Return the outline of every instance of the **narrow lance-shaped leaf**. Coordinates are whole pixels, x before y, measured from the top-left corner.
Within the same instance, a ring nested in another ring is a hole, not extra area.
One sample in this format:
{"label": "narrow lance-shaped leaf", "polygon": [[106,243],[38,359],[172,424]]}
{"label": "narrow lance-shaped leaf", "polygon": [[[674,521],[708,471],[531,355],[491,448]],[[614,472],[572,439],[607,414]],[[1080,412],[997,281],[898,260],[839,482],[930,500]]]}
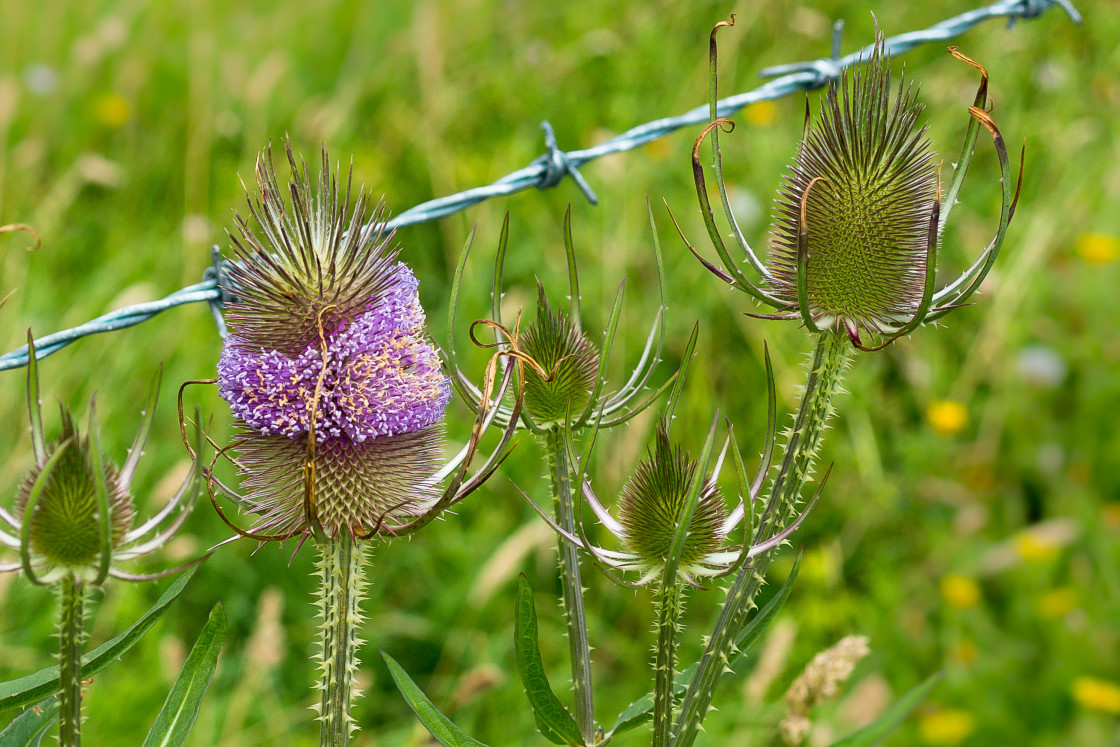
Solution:
{"label": "narrow lance-shaped leaf", "polygon": [[555,744],[566,745],[579,745],[583,744],[576,721],[555,695],[548,681],[538,648],[538,627],[531,589],[523,574],[518,582],[515,623],[515,649],[518,669],[538,727],[544,737]]}
{"label": "narrow lance-shaped leaf", "polygon": [[197,718],[201,703],[217,666],[217,660],[225,639],[227,623],[223,607],[219,602],[212,609],[207,622],[182,667],[159,713],[144,742],[142,747],[177,747],[184,744]]}
{"label": "narrow lance-shaped leaf", "polygon": [[940,682],[943,677],[943,672],[937,672],[896,700],[872,723],[833,743],[830,747],[871,747],[878,744],[899,726],[925,699]]}
{"label": "narrow lance-shaped leaf", "polygon": [[485,744],[468,735],[442,714],[408,675],[402,667],[387,652],[381,651],[382,656],[398,689],[417,717],[433,737],[444,747],[487,747]]}
{"label": "narrow lance-shaped leaf", "polygon": [[[125,632],[84,655],[82,660],[81,677],[88,678],[118,658],[138,641],[154,624],[180,594],[199,567],[195,566],[186,571],[174,581],[152,607]],[[17,707],[37,702],[59,690],[58,666],[54,666],[18,679],[0,683],[0,710]]]}

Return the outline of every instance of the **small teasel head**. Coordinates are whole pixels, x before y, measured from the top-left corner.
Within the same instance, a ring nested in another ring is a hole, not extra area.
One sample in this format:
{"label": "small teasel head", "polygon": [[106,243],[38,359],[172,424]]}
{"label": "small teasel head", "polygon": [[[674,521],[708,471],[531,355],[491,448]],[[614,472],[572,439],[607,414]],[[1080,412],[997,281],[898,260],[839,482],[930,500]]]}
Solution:
{"label": "small teasel head", "polygon": [[520,338],[520,349],[535,361],[538,367],[525,366],[524,409],[542,430],[557,428],[570,421],[581,417],[589,402],[599,374],[600,360],[599,352],[567,312],[561,309],[553,309],[549,303],[543,285],[538,281],[537,319],[525,329]]}
{"label": "small teasel head", "polygon": [[[117,549],[132,525],[134,514],[133,500],[126,484],[122,486],[117,466],[102,458],[99,471],[88,435],[79,434],[68,407],[60,405],[61,428],[57,440],[46,445],[43,459],[38,459],[19,485],[14,504],[14,515],[24,526],[31,562],[45,569],[36,576],[41,583],[50,583],[68,574],[81,581],[94,581],[98,578],[103,554]],[[101,483],[108,515],[108,549],[104,545],[102,508],[99,504],[99,483]],[[95,427],[96,419],[91,417],[90,428]]]}
{"label": "small teasel head", "polygon": [[[539,436],[566,428],[575,433],[592,426],[608,428],[626,422],[645,410],[673,385],[677,373],[655,388],[649,385],[661,358],[664,341],[663,267],[658,237],[651,210],[650,222],[658,271],[658,290],[662,301],[650,327],[641,356],[626,382],[615,390],[608,387],[606,368],[621,315],[626,281],[620,282],[600,344],[594,343],[582,325],[581,298],[569,207],[565,215],[563,234],[568,270],[568,302],[566,310],[552,304],[539,280],[536,317],[523,328],[520,313],[512,326],[503,322],[502,309],[504,266],[509,237],[509,215],[504,219],[495,260],[491,318],[473,322],[469,336],[476,345],[496,350],[492,360],[516,361],[523,374],[521,425]],[[451,345],[447,351],[449,369],[456,380],[457,388],[471,406],[479,406],[488,388],[486,380],[480,385],[465,377],[458,366],[455,347]],[[448,328],[455,330],[458,295],[473,237],[473,232],[459,260],[450,298]],[[509,424],[511,407],[503,404],[496,415],[496,422],[503,426]],[[480,341],[475,331],[484,326],[494,333],[494,343]]]}
{"label": "small teasel head", "polygon": [[324,151],[317,187],[313,190],[306,163],[299,163],[287,143],[291,183],[281,190],[268,152],[257,160],[258,199],[248,201],[257,227],[238,217],[241,236],[233,239],[235,259],[225,285],[235,300],[227,306],[231,332],[222,350],[218,380],[220,393],[229,403],[241,432],[235,461],[248,491],[241,504],[260,518],[249,534],[263,540],[313,534],[318,537],[361,536],[400,525],[399,519],[422,515],[439,494],[433,480],[442,445],[442,417],[450,396],[450,384],[427,333],[415,275],[397,259],[390,235],[382,233],[383,213],[379,208],[370,213],[366,192],[359,191],[352,207],[349,177],[343,191]]}
{"label": "small teasel head", "polygon": [[[192,510],[202,476],[196,465],[159,514],[135,527],[131,483],[151,429],[161,375],[153,382],[140,427],[127,457],[120,467],[102,455],[95,405],[91,400],[87,432],[81,434],[67,406],[60,405],[60,433],[53,442],[46,439],[39,399],[39,382],[34,340],[28,332],[27,399],[34,463],[17,489],[12,513],[0,508],[0,526],[6,524],[12,532],[0,530],[0,546],[19,553],[19,563],[0,563],[0,572],[22,570],[33,583],[48,584],[71,576],[76,582],[100,584],[109,576],[130,581],[149,580],[174,573],[202,559],[171,569],[150,574],[137,574],[120,570],[118,563],[151,554],[175,536]],[[195,449],[200,444],[201,434],[195,430]]]}
{"label": "small teasel head", "polygon": [[[605,549],[590,542],[582,522],[577,522],[577,535],[564,529],[546,512],[526,497],[532,507],[564,540],[587,552],[593,562],[618,584],[634,587],[657,581],[698,586],[700,579],[721,577],[737,571],[748,559],[769,551],[788,539],[799,527],[818,501],[827,474],[812,499],[797,516],[784,526],[774,522],[757,532],[752,519],[774,452],[777,421],[776,396],[769,354],[766,350],[767,394],[767,429],[761,459],[753,477],[748,476],[741,453],[735,443],[733,426],[727,421],[727,436],[709,475],[708,466],[712,459],[719,417],[713,420],[697,459],[692,458],[670,439],[669,431],[681,390],[675,387],[656,430],[655,441],[621,492],[617,518],[603,505],[585,476],[599,428],[593,426],[581,457],[570,454],[580,492],[600,523],[620,544],[621,550]],[[716,481],[730,454],[741,492],[739,503],[729,511]],[[632,583],[614,572],[640,572],[641,577]],[[698,330],[694,327],[685,359],[690,359]],[[730,536],[738,530],[740,543]],[[686,365],[677,384],[683,383]]]}
{"label": "small teasel head", "polygon": [[[622,528],[622,540],[624,548],[652,568],[664,567],[674,542],[688,499],[689,488],[697,472],[698,463],[670,440],[666,424],[662,421],[656,429],[655,444],[639,464],[622,491],[618,512],[618,520]],[[678,567],[685,572],[719,549],[725,540],[727,513],[723,497],[712,476],[704,478],[689,524]]]}

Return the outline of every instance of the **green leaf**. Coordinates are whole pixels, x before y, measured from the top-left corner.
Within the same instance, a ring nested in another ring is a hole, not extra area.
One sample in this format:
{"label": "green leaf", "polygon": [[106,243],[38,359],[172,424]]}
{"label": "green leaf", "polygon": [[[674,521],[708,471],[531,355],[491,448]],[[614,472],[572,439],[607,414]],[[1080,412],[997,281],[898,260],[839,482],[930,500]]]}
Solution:
{"label": "green leaf", "polygon": [[403,669],[388,653],[381,651],[382,656],[396,685],[404,698],[417,717],[439,743],[445,747],[488,747],[484,744],[464,732],[439,711]]}
{"label": "green leaf", "polygon": [[31,707],[14,719],[0,734],[0,747],[38,747],[43,736],[52,729],[57,720],[60,707],[59,695],[55,695]]}
{"label": "green leaf", "polygon": [[[729,667],[733,668],[736,663],[740,662],[761,638],[790,595],[796,577],[798,573],[801,557],[799,552],[789,576],[781,589],[750,621],[743,629],[736,640],[736,650],[729,660]],[[650,720],[653,706],[652,694],[648,694],[635,701],[621,713],[607,733],[607,737],[613,737],[631,730]],[[696,662],[682,672],[675,680],[673,690],[676,697],[681,696],[691,683],[698,667]]]}
{"label": "green leaf", "polygon": [[544,737],[555,744],[564,745],[583,745],[582,739],[577,725],[573,717],[554,694],[547,679],[538,647],[538,627],[531,589],[523,573],[519,578],[516,604],[515,627],[515,650],[518,669],[538,727]]}
{"label": "green leaf", "polygon": [[937,672],[896,700],[872,723],[833,743],[830,747],[871,747],[877,744],[902,724],[905,720],[941,681],[943,673]]}
{"label": "green leaf", "polygon": [[217,666],[217,660],[225,639],[227,623],[223,607],[219,601],[211,611],[209,618],[182,667],[159,713],[144,742],[142,747],[163,747],[183,745],[196,720],[201,703]]}
{"label": "green leaf", "polygon": [[[152,607],[125,632],[84,655],[82,659],[81,676],[85,679],[100,671],[130,648],[150,629],[169,606],[182,592],[199,566],[195,566],[188,569],[174,581]],[[58,667],[54,666],[24,677],[0,684],[0,710],[17,707],[40,701],[60,690]]]}

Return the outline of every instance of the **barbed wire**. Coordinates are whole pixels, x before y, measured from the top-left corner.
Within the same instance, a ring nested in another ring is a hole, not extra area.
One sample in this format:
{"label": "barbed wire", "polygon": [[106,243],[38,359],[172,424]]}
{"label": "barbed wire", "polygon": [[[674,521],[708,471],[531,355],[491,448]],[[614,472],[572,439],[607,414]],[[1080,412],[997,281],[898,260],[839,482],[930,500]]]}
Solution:
{"label": "barbed wire", "polygon": [[[554,187],[570,176],[590,203],[597,204],[595,193],[578,169],[594,159],[635,149],[687,126],[708,123],[710,115],[707,103],[678,116],[654,120],[630,129],[587,150],[561,151],[551,124],[542,121],[546,152],[525,166],[487,185],[427,201],[404,211],[386,222],[383,228],[391,230],[443,218],[494,197],[508,196],[531,188],[545,189]],[[208,302],[223,339],[226,331],[221,312],[224,294],[218,283],[224,265],[217,246],[213,249],[214,266],[206,270],[203,282],[182,289],[160,300],[126,307],[106,314],[77,327],[36,339],[36,358],[41,359],[85,336],[113,331],[141,323],[170,308],[196,302]],[[842,57],[839,53],[842,22],[835,23],[831,57],[762,69],[760,76],[773,79],[753,90],[717,101],[717,116],[729,117],[752,104],[818,88],[838,79],[843,70],[871,56],[873,43]],[[1078,25],[1082,19],[1070,0],[1004,0],[951,17],[923,30],[904,33],[885,39],[886,50],[895,56],[925,44],[951,39],[990,19],[1007,18],[1009,28],[1019,19],[1034,19],[1057,5]],[[27,365],[27,345],[0,356],[0,371]]]}

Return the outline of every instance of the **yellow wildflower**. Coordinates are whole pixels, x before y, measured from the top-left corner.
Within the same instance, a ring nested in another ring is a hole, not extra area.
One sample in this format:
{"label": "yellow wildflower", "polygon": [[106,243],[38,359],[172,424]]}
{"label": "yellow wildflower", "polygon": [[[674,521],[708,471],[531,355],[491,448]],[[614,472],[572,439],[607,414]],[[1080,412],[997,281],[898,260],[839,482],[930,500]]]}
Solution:
{"label": "yellow wildflower", "polygon": [[1111,263],[1120,257],[1120,240],[1110,235],[1089,233],[1081,235],[1077,240],[1076,251],[1083,261],[1092,265],[1102,265]]}
{"label": "yellow wildflower", "polygon": [[923,742],[929,745],[947,746],[951,747],[960,743],[970,735],[975,729],[975,717],[970,713],[965,711],[952,709],[943,709],[925,714],[920,721],[919,729]]}
{"label": "yellow wildflower", "polygon": [[927,408],[926,417],[933,430],[944,436],[953,436],[962,431],[968,423],[969,419],[968,410],[962,403],[951,400],[936,400]]}
{"label": "yellow wildflower", "polygon": [[1028,563],[1040,563],[1053,559],[1058,553],[1058,545],[1052,540],[1037,532],[1025,531],[1018,534],[1015,538],[1014,543],[1016,551],[1023,560]]}
{"label": "yellow wildflower", "polygon": [[94,103],[94,113],[99,123],[112,128],[119,128],[126,124],[131,117],[132,111],[130,103],[122,96],[116,93],[110,93],[99,97]]}
{"label": "yellow wildflower", "polygon": [[1079,677],[1072,683],[1071,692],[1075,701],[1083,707],[1116,715],[1120,715],[1120,685],[1112,681],[1089,677]]}
{"label": "yellow wildflower", "polygon": [[954,608],[964,610],[975,606],[981,601],[981,591],[975,580],[964,576],[950,574],[941,579],[940,586],[941,595],[948,605]]}
{"label": "yellow wildflower", "polygon": [[750,125],[761,127],[770,125],[775,121],[777,113],[777,108],[773,101],[766,100],[758,102],[750,105],[744,109],[743,116]]}
{"label": "yellow wildflower", "polygon": [[1074,609],[1078,601],[1076,593],[1072,588],[1064,587],[1051,590],[1039,596],[1035,603],[1035,609],[1040,616],[1047,619],[1061,619]]}

